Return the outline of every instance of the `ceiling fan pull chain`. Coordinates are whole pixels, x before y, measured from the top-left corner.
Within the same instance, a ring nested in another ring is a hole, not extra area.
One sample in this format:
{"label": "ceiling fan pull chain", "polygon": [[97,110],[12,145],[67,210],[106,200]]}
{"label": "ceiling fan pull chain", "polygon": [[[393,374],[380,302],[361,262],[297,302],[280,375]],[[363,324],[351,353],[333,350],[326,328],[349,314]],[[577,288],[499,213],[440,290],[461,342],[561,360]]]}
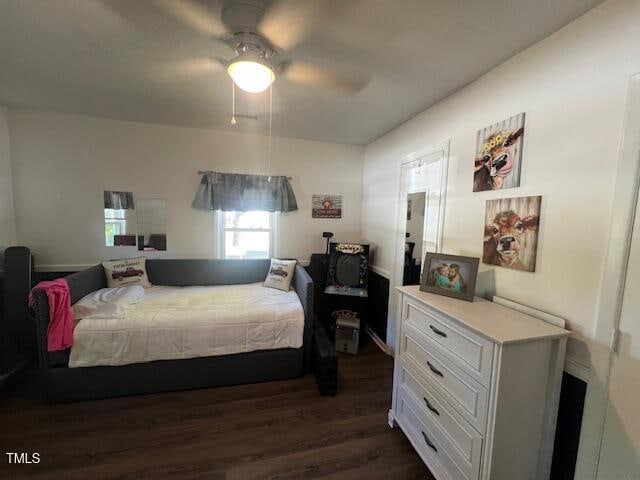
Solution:
{"label": "ceiling fan pull chain", "polygon": [[272,141],[272,103],[273,83],[269,87],[269,127],[268,148],[267,167],[268,181],[271,182],[271,163]]}
{"label": "ceiling fan pull chain", "polygon": [[235,81],[234,83],[232,79],[232,117],[230,122],[232,125],[236,125],[237,121],[235,117]]}

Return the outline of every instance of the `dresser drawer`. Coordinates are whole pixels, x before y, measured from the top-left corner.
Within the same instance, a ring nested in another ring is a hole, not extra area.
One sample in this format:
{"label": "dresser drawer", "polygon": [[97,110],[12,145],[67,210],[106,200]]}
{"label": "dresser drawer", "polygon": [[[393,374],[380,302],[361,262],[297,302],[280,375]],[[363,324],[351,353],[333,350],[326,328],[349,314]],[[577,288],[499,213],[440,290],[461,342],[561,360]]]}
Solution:
{"label": "dresser drawer", "polygon": [[449,358],[474,378],[487,387],[490,386],[493,351],[493,343],[458,323],[454,322],[438,312],[430,311],[429,308],[410,299],[406,299],[404,309],[405,321],[408,321],[423,333],[443,348]]}
{"label": "dresser drawer", "polygon": [[487,390],[478,382],[471,377],[442,354],[441,347],[409,323],[403,325],[400,356],[401,360],[413,366],[420,372],[430,388],[436,388],[480,433],[484,433],[487,407]]}
{"label": "dresser drawer", "polygon": [[478,476],[480,459],[478,458],[475,464],[471,466],[465,465],[461,460],[457,450],[440,430],[432,423],[427,420],[421,411],[421,407],[402,386],[398,392],[398,421],[418,452],[437,478],[452,480],[476,480]]}
{"label": "dresser drawer", "polygon": [[411,367],[403,363],[400,370],[400,388],[404,389],[404,395],[410,395],[420,407],[416,413],[423,419],[423,423],[432,424],[441,432],[451,445],[450,450],[456,454],[456,463],[472,477],[477,474],[480,462],[482,443],[482,435],[477,432],[473,426],[448,404],[444,398],[434,389],[430,389],[420,374]]}

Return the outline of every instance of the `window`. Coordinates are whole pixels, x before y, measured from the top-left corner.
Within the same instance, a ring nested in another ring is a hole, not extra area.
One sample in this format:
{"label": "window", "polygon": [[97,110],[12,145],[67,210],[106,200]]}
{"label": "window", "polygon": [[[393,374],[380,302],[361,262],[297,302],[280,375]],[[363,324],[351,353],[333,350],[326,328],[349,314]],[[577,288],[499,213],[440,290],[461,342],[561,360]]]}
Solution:
{"label": "window", "polygon": [[270,258],[272,254],[274,241],[274,213],[262,211],[249,211],[247,212],[219,212],[219,235],[220,257],[228,259],[243,259]]}
{"label": "window", "polygon": [[116,209],[104,208],[105,242],[105,246],[114,246],[114,235],[122,235],[126,234],[126,222],[127,222],[124,209]]}

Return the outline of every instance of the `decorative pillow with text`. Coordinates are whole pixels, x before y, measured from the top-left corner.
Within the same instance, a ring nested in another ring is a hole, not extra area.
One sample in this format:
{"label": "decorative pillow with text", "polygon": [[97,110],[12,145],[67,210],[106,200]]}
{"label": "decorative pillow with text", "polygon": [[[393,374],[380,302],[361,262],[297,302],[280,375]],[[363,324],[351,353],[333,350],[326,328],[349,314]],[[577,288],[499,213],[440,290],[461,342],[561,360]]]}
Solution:
{"label": "decorative pillow with text", "polygon": [[296,260],[287,260],[271,259],[271,262],[268,274],[263,286],[278,289],[285,291],[289,291],[296,264]]}
{"label": "decorative pillow with text", "polygon": [[105,271],[108,287],[113,288],[128,285],[139,285],[147,289],[152,286],[148,278],[146,270],[146,257],[139,257],[136,258],[101,262]]}

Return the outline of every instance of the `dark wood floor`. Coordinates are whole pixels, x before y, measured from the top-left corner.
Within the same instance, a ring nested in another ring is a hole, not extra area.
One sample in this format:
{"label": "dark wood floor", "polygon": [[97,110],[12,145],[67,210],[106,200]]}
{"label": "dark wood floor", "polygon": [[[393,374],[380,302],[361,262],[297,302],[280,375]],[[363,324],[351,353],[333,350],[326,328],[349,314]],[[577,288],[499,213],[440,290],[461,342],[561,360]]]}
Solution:
{"label": "dark wood floor", "polygon": [[[335,398],[319,396],[313,377],[277,382],[123,398],[53,406],[39,400],[35,380],[25,380],[0,396],[0,478],[40,478],[71,479],[126,478],[157,479],[164,478],[229,480],[278,479],[433,479],[399,428],[390,429],[386,421],[391,395],[392,359],[370,344],[357,356],[340,355],[341,390]],[[9,452],[39,452],[40,464],[9,465],[5,454]]]}

